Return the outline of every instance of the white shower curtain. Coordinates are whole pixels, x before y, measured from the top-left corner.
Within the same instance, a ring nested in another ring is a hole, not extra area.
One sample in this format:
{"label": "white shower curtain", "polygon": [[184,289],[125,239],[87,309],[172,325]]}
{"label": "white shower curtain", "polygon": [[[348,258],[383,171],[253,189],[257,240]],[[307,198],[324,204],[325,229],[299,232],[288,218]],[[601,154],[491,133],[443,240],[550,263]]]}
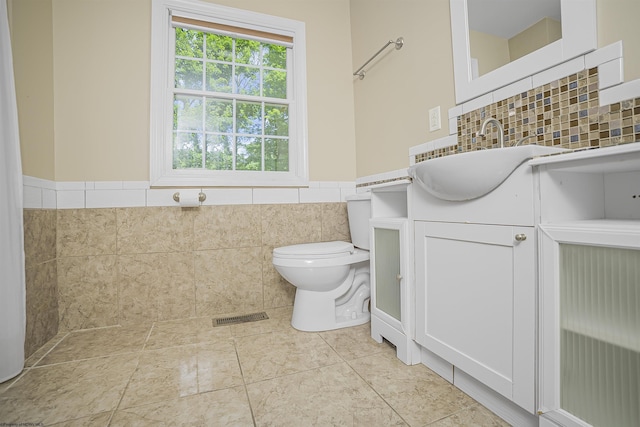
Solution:
{"label": "white shower curtain", "polygon": [[25,275],[24,264],[22,179],[17,110],[11,47],[6,0],[0,0],[0,382],[10,379],[22,371],[24,364],[25,316]]}

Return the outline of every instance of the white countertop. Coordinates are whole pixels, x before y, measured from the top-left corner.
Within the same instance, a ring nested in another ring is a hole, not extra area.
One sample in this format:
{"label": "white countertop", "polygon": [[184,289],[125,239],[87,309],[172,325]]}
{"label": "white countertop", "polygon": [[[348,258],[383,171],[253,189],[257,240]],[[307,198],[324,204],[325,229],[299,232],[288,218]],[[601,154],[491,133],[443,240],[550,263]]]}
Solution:
{"label": "white countertop", "polygon": [[530,166],[547,166],[547,169],[556,170],[564,170],[576,172],[593,173],[624,172],[640,171],[640,142],[626,144],[589,150],[584,150],[554,155],[535,158],[529,161]]}
{"label": "white countertop", "polygon": [[356,186],[360,187],[364,186],[369,189],[390,186],[400,184],[407,184],[411,182],[407,168],[396,170],[373,175],[362,177],[356,179]]}

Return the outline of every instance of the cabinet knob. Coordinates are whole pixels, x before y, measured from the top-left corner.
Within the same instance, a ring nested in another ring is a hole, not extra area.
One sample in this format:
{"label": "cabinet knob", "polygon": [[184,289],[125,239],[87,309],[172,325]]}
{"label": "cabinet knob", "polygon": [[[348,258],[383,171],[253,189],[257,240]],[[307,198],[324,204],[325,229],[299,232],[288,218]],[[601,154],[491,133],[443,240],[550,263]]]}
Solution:
{"label": "cabinet knob", "polygon": [[515,240],[518,241],[522,241],[526,240],[527,237],[526,234],[516,234],[515,236]]}
{"label": "cabinet knob", "polygon": [[397,274],[396,279],[399,283],[403,278],[404,277],[400,274]]}

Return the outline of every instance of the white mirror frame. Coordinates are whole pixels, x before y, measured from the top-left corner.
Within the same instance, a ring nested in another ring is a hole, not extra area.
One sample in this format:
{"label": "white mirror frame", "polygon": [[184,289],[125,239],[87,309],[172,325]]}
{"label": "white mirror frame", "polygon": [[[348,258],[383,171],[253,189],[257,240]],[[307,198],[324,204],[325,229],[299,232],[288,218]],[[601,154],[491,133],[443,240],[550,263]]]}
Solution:
{"label": "white mirror frame", "polygon": [[459,104],[507,85],[593,50],[597,47],[596,0],[561,0],[562,32],[562,38],[525,56],[477,78],[473,79],[470,52],[467,0],[450,0],[452,39],[456,103]]}

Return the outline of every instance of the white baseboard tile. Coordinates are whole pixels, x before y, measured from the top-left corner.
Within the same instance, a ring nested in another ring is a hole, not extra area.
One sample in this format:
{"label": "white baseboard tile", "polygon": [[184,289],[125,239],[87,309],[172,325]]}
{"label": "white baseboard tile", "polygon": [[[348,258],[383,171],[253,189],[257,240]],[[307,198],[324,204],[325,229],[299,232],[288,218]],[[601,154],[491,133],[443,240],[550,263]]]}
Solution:
{"label": "white baseboard tile", "polygon": [[610,61],[623,57],[623,41],[619,41],[598,49],[585,55],[585,67],[588,69],[593,68]]}
{"label": "white baseboard tile", "polygon": [[91,182],[87,181],[89,182],[85,182],[85,190],[122,190],[123,188],[122,181],[103,181]]}
{"label": "white baseboard tile", "polygon": [[28,176],[23,176],[24,207],[28,209],[62,209],[144,207],[180,206],[173,198],[175,192],[203,192],[207,196],[201,206],[251,204],[286,204],[309,203],[330,203],[345,202],[347,196],[356,193],[356,183],[352,181],[312,181],[308,188],[218,188],[190,189],[170,188],[149,188],[149,181],[74,181],[56,182]]}
{"label": "white baseboard tile", "polygon": [[457,117],[448,119],[449,121],[449,134],[452,135],[456,135],[457,137]]}
{"label": "white baseboard tile", "polygon": [[638,79],[601,90],[599,94],[599,101],[600,107],[635,98],[640,97],[640,79]]}
{"label": "white baseboard tile", "polygon": [[85,208],[113,208],[136,207],[146,207],[146,191],[144,190],[103,189],[98,189],[94,190],[85,190]]}
{"label": "white baseboard tile", "polygon": [[341,196],[340,188],[337,187],[333,188],[299,188],[299,203],[323,203],[340,202]]}
{"label": "white baseboard tile", "polygon": [[23,185],[28,186],[45,189],[56,190],[56,183],[55,181],[23,175]]}
{"label": "white baseboard tile", "polygon": [[485,94],[466,102],[462,104],[462,110],[463,114],[465,114],[480,108],[491,104],[494,102],[493,93],[491,92],[486,94]]}
{"label": "white baseboard tile", "polygon": [[512,96],[525,92],[534,88],[533,83],[532,77],[528,77],[523,79],[506,86],[498,89],[493,92],[494,96],[493,97],[495,102],[506,99]]}
{"label": "white baseboard tile", "polygon": [[57,209],[57,194],[56,190],[48,189],[42,189],[42,209]]}
{"label": "white baseboard tile", "polygon": [[85,190],[57,190],[56,193],[56,209],[80,209],[85,208]]}
{"label": "white baseboard tile", "polygon": [[355,186],[348,188],[341,188],[340,190],[341,196],[340,201],[342,202],[346,202],[347,197],[357,193]]}
{"label": "white baseboard tile", "polygon": [[153,207],[173,206],[177,204],[173,199],[173,194],[177,191],[174,189],[150,189],[146,191],[146,206]]}
{"label": "white baseboard tile", "polygon": [[585,60],[583,55],[543,71],[532,76],[532,81],[533,89],[546,84],[563,78],[569,75],[576,73],[585,69]]}
{"label": "white baseboard tile", "polygon": [[28,209],[43,209],[43,189],[31,186],[23,185],[23,208]]}
{"label": "white baseboard tile", "polygon": [[54,181],[23,175],[23,207],[26,209],[57,209],[56,183]]}
{"label": "white baseboard tile", "polygon": [[615,86],[624,82],[623,62],[623,58],[619,58],[602,64],[598,67],[598,73],[599,89],[602,90]]}
{"label": "white baseboard tile", "polygon": [[28,186],[23,186],[23,208],[28,209],[57,209],[57,196],[55,190],[44,189]]}
{"label": "white baseboard tile", "polygon": [[[58,191],[73,191],[86,190],[86,181],[60,181],[55,183],[55,189]],[[95,183],[92,183],[94,189],[95,187]]]}
{"label": "white baseboard tile", "polygon": [[297,188],[253,188],[253,204],[296,204],[300,202],[299,197],[299,192]]}
{"label": "white baseboard tile", "polygon": [[206,199],[203,203],[203,205],[228,205],[249,204],[253,204],[253,192],[251,188],[232,188],[218,189],[206,188],[202,190],[206,195]]}
{"label": "white baseboard tile", "polygon": [[122,184],[122,188],[126,190],[130,190],[139,189],[147,190],[150,189],[150,185],[149,181],[123,181]]}

